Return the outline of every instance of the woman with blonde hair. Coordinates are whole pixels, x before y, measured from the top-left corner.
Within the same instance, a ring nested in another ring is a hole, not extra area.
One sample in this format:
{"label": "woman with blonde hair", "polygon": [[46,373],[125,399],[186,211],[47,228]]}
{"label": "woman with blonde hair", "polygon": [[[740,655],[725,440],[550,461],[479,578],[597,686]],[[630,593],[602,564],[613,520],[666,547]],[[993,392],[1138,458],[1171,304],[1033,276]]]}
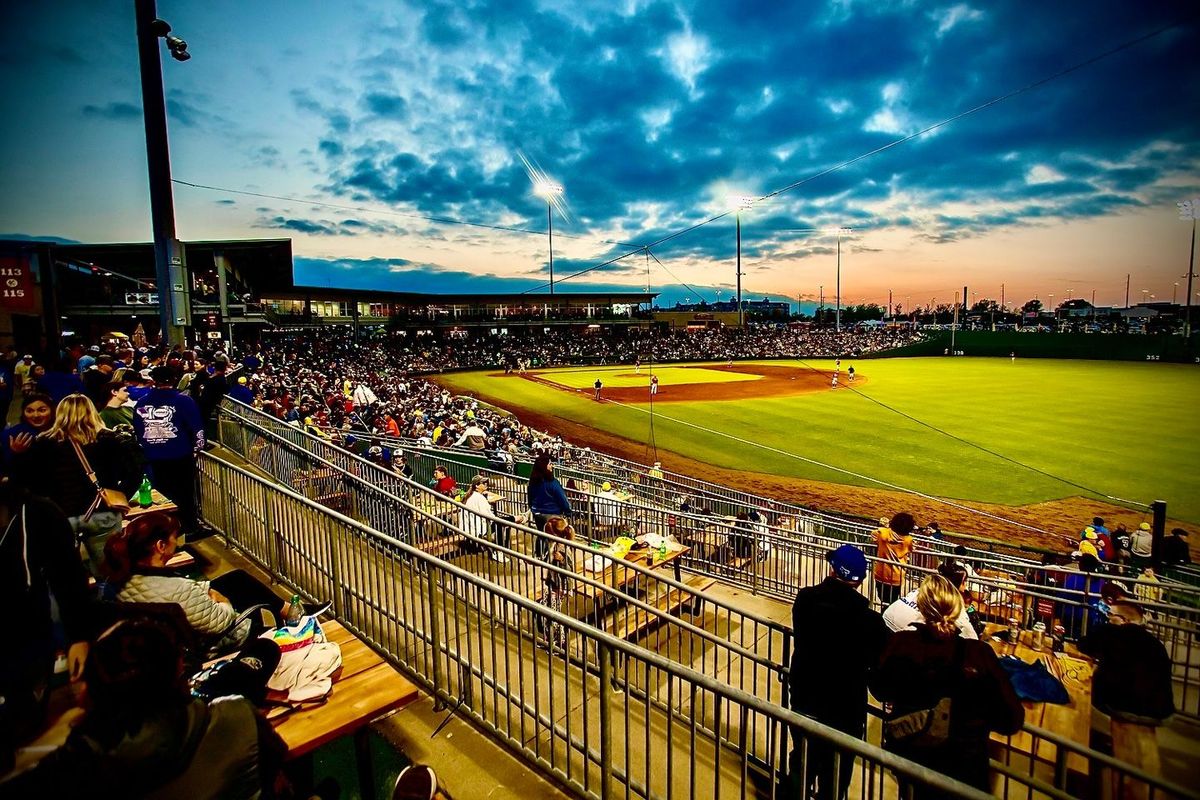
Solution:
{"label": "woman with blonde hair", "polygon": [[44,496],[54,501],[68,518],[76,535],[82,537],[91,558],[94,572],[100,567],[105,539],[121,527],[123,512],[98,502],[99,489],[115,489],[127,495],[137,487],[139,476],[135,459],[125,448],[116,434],[106,428],[90,399],[82,394],[76,393],[67,396],[58,404],[54,423],[37,437],[29,449],[15,458],[12,480],[34,494]]}
{"label": "woman with blonde hair", "polygon": [[916,603],[923,620],[913,628],[894,633],[868,683],[872,694],[885,704],[884,747],[889,750],[987,792],[989,788],[988,740],[991,730],[1007,735],[1019,730],[1024,720],[1024,709],[990,645],[959,636],[958,620],[962,610],[962,598],[956,587],[940,574],[927,575],[917,592]]}

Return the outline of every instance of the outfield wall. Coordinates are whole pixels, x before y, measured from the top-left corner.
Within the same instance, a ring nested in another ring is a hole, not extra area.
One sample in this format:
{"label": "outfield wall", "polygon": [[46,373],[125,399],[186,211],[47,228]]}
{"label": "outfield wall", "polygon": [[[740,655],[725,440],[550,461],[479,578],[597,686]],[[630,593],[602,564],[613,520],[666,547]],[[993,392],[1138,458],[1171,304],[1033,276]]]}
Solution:
{"label": "outfield wall", "polygon": [[[1176,335],[1103,334],[1097,333],[1026,333],[1015,331],[961,331],[954,334],[954,350],[966,356],[1006,357],[1013,353],[1022,358],[1049,358],[1072,359],[1196,362],[1198,336],[1192,336],[1192,348],[1186,347],[1184,337]],[[950,347],[951,335],[949,331],[934,332],[929,340],[865,357],[881,358],[944,355]]]}

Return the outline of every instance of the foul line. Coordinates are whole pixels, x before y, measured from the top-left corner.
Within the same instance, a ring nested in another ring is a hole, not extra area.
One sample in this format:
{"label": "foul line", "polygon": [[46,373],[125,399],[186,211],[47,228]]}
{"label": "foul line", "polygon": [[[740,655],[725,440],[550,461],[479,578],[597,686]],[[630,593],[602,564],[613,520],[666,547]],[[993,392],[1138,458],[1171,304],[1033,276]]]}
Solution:
{"label": "foul line", "polygon": [[[971,447],[1020,467],[1102,498],[1149,509],[1147,504],[1114,496],[1049,472],[1001,453],[945,430],[861,392],[848,382],[844,387],[849,389],[859,397],[874,403],[910,421]],[[796,360],[810,370],[820,373],[820,370],[802,359],[798,358]]]}
{"label": "foul line", "polygon": [[[1049,535],[1059,536],[1044,529],[964,505],[903,486],[821,462],[814,459],[730,434],[678,419],[656,412],[657,416],[677,424],[726,438],[744,445],[749,445],[876,484],[898,491],[943,504],[961,510],[1032,531]],[[650,412],[638,407],[612,400],[604,400],[604,402],[645,414]]]}

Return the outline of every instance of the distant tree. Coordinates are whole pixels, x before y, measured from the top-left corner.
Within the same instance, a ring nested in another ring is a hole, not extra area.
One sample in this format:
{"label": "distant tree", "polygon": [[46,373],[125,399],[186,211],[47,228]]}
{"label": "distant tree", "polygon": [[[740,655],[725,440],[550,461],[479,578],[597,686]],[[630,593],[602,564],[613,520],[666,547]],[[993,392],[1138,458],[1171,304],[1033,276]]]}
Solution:
{"label": "distant tree", "polygon": [[986,314],[1001,311],[1001,308],[998,302],[992,299],[981,299],[971,306],[968,313],[977,314]]}
{"label": "distant tree", "polygon": [[1022,307],[1022,311],[1028,314],[1030,313],[1035,314],[1040,313],[1043,308],[1043,305],[1039,299],[1033,299],[1026,302]]}

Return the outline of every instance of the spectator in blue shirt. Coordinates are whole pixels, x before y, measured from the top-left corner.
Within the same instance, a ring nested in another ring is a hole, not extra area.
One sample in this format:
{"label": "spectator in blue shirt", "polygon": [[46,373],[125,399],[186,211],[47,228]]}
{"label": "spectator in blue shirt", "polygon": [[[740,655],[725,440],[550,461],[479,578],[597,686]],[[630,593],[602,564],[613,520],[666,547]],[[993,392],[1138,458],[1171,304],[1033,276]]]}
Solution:
{"label": "spectator in blue shirt", "polygon": [[227,394],[230,398],[247,405],[253,405],[254,401],[254,392],[249,388],[246,376],[239,376],[236,381],[229,389]]}
{"label": "spectator in blue shirt", "polygon": [[154,485],[178,506],[181,526],[185,532],[194,533],[198,523],[196,511],[197,454],[205,447],[205,431],[199,409],[195,401],[174,388],[177,381],[176,371],[161,365],[150,372],[155,385],[134,407],[134,430],[147,460]]}
{"label": "spectator in blue shirt", "polygon": [[[534,519],[535,527],[539,530],[544,530],[547,522],[554,517],[569,518],[573,512],[571,505],[560,482],[552,474],[549,453],[542,453],[535,459],[527,489],[527,497]],[[548,549],[546,542],[539,536],[536,546],[538,558],[542,557]]]}

